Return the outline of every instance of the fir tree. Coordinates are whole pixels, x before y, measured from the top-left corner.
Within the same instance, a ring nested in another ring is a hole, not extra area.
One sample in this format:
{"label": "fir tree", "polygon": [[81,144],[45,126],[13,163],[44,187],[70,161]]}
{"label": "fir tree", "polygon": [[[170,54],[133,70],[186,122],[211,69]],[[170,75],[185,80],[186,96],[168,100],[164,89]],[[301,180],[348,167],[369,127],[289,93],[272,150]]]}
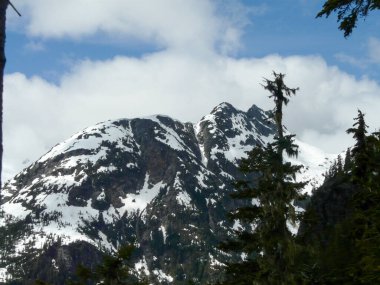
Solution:
{"label": "fir tree", "polygon": [[342,174],[343,172],[343,163],[341,155],[339,154],[337,158],[337,174]]}
{"label": "fir tree", "polygon": [[241,207],[230,213],[230,217],[235,220],[239,220],[251,226],[236,232],[237,239],[228,241],[222,244],[221,248],[226,251],[234,251],[242,254],[246,257],[240,262],[227,263],[225,284],[299,284],[296,271],[295,257],[297,249],[294,236],[289,229],[289,225],[294,225],[298,219],[298,215],[292,202],[301,198],[300,190],[304,187],[306,183],[300,182],[295,182],[295,176],[300,170],[302,166],[292,164],[284,161],[284,151],[289,155],[297,155],[297,147],[294,143],[294,135],[284,135],[282,123],[282,107],[289,102],[288,97],[295,94],[297,89],[288,88],[283,81],[285,75],[274,73],[274,81],[265,79],[264,88],[270,91],[270,97],[274,99],[275,108],[273,113],[277,128],[277,133],[273,142],[263,146],[258,145],[248,153],[248,157],[241,160],[240,171],[245,174],[259,173],[258,181],[240,181],[236,183],[237,192],[231,196],[235,199],[242,199],[247,201],[247,206]]}
{"label": "fir tree", "polygon": [[34,281],[33,285],[49,285],[49,284],[42,280],[38,279]]}
{"label": "fir tree", "polygon": [[[305,227],[312,226],[302,233],[309,247],[305,263],[312,269],[308,274],[310,282],[306,284],[380,284],[380,174],[380,137],[378,132],[366,137],[367,131],[363,113],[359,110],[353,126],[346,132],[353,135],[356,141],[352,151],[347,150],[343,174],[339,177],[334,177],[330,182],[330,192],[328,196],[337,195],[345,199],[343,203],[345,214],[341,217],[326,217],[330,222],[323,227],[314,227],[304,219]],[[306,212],[305,217],[313,214],[313,207],[309,207]],[[322,211],[327,215],[330,210],[326,209]],[[331,223],[331,218],[337,221]]]}
{"label": "fir tree", "polygon": [[[349,268],[350,273],[354,276],[358,284],[380,284],[380,250],[379,246],[380,242],[380,178],[379,174],[380,168],[380,137],[377,132],[365,138],[365,147],[362,154],[359,150],[354,157],[354,165],[353,174],[363,176],[354,180],[358,185],[360,191],[354,195],[352,203],[353,207],[353,214],[348,220],[350,230],[351,238],[354,242],[354,248],[357,254],[357,262]],[[364,118],[362,123],[365,127]]]}
{"label": "fir tree", "polygon": [[348,134],[352,134],[356,142],[351,152],[353,157],[354,166],[353,173],[353,178],[356,182],[356,180],[365,180],[365,177],[368,173],[368,163],[369,157],[367,145],[367,140],[366,136],[367,132],[366,128],[368,127],[365,122],[364,115],[359,109],[358,111],[358,116],[354,120],[356,121],[353,126],[346,131]]}
{"label": "fir tree", "polygon": [[348,173],[352,167],[352,163],[351,150],[348,148],[346,151],[344,163],[343,169],[345,173]]}
{"label": "fir tree", "polygon": [[82,285],[96,283],[94,284],[113,285],[142,285],[147,283],[138,280],[133,274],[133,267],[129,262],[133,251],[135,247],[131,245],[121,246],[115,255],[105,255],[103,258],[103,262],[94,269],[96,270],[92,270],[82,265],[78,266],[76,271],[77,281],[70,281],[68,285]]}
{"label": "fir tree", "polygon": [[336,177],[338,175],[343,175],[344,171],[344,168],[342,158],[340,154],[339,156],[338,154],[337,159],[334,160],[328,170],[324,173],[325,181]]}
{"label": "fir tree", "polygon": [[[280,73],[273,72],[274,80],[271,80],[264,78],[264,84],[261,85],[270,92],[269,98],[273,98],[275,105],[273,112],[275,123],[276,123],[279,140],[282,140],[284,136],[283,133],[283,127],[282,123],[283,111],[282,112],[283,105],[287,105],[289,101],[289,97],[296,94],[296,91],[300,88],[290,88],[285,85],[284,80],[285,75]],[[283,150],[279,149],[277,150],[280,152]]]}
{"label": "fir tree", "polygon": [[359,18],[366,18],[369,12],[371,11],[380,9],[380,0],[327,0],[324,4],[322,9],[317,15],[318,18],[324,16],[329,17],[332,12],[337,12],[337,19],[340,24],[339,29],[343,31],[345,37],[348,37],[356,26]]}

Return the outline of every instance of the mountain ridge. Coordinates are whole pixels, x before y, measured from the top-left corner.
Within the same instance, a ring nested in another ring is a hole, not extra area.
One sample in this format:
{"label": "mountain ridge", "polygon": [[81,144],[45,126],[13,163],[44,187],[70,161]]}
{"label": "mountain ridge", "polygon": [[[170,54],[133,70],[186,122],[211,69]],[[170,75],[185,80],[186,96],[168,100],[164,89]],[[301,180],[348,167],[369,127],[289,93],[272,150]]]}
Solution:
{"label": "mountain ridge", "polygon": [[[9,274],[17,277],[23,274],[13,267],[11,262],[24,269],[30,260],[22,255],[28,248],[38,256],[44,256],[47,245],[51,246],[59,240],[60,248],[81,241],[97,247],[112,251],[124,242],[133,242],[138,246],[135,268],[145,274],[149,273],[149,281],[155,284],[184,284],[190,280],[202,284],[217,279],[216,267],[223,263],[226,256],[216,248],[218,242],[233,233],[233,228],[240,226],[225,220],[226,213],[240,203],[230,199],[228,194],[234,191],[232,181],[243,177],[237,167],[239,160],[255,145],[270,142],[274,134],[274,125],[266,112],[254,105],[246,112],[239,110],[225,102],[217,106],[196,124],[184,123],[163,115],[156,115],[143,118],[110,120],[87,128],[54,147],[34,163],[17,175],[5,185],[1,211],[0,227],[4,230],[3,239],[13,238],[11,243],[0,248],[0,277]],[[329,159],[325,160],[322,153],[315,151],[312,147],[301,142],[301,152],[312,153],[319,159],[305,168],[303,179],[317,175],[314,186],[321,182],[322,174]],[[55,256],[53,269],[71,267]],[[31,272],[26,278],[36,278],[39,272]],[[22,230],[9,229],[20,223]],[[7,251],[14,254],[6,256]],[[59,276],[62,280],[68,276]]]}

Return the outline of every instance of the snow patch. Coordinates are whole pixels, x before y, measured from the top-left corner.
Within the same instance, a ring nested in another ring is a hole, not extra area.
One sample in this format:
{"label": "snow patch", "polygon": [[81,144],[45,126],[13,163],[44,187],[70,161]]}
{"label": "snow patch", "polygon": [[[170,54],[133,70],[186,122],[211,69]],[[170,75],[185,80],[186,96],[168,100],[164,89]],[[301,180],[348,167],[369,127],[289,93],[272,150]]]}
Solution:
{"label": "snow patch", "polygon": [[[9,201],[2,205],[1,206],[3,212],[4,210],[4,214],[8,214],[18,220],[22,220],[26,218],[32,211],[25,208],[22,204],[22,202],[15,202]],[[5,219],[0,219],[0,226],[6,226],[6,222]]]}
{"label": "snow patch", "polygon": [[303,189],[303,193],[311,194],[312,190],[318,187],[323,183],[324,179],[323,175],[337,156],[336,154],[327,154],[318,148],[305,143],[295,139],[295,144],[299,145],[299,152],[297,158],[285,156],[285,160],[290,162],[293,164],[298,165],[302,164],[304,167],[301,171],[301,173],[297,174],[296,179],[299,181],[310,181]]}
{"label": "snow patch", "polygon": [[234,229],[232,230],[240,231],[244,228],[243,227],[240,222],[239,220],[234,220],[234,224],[232,228]]}
{"label": "snow patch", "polygon": [[96,200],[99,201],[105,201],[106,199],[106,195],[104,191],[104,189],[102,189],[102,192],[97,196]]}
{"label": "snow patch", "polygon": [[[48,160],[60,155],[78,150],[85,150],[87,155],[80,154],[72,156],[62,161],[59,167],[67,169],[70,169],[80,164],[85,165],[89,163],[95,164],[98,160],[106,158],[109,148],[105,142],[114,144],[116,148],[124,152],[135,153],[140,154],[140,147],[134,139],[134,136],[130,125],[126,127],[120,126],[111,121],[108,121],[88,128],[74,135],[65,141],[55,146],[46,154],[37,161],[40,163],[44,163]],[[107,169],[110,173],[115,170],[112,166]],[[102,168],[100,171],[106,170]]]}
{"label": "snow patch", "polygon": [[59,271],[59,267],[58,267],[55,259],[52,259],[52,264],[53,268],[57,271]]}
{"label": "snow patch", "polygon": [[219,261],[210,253],[209,252],[210,266],[215,268],[216,267],[225,267],[225,264],[224,264]]}
{"label": "snow patch", "polygon": [[4,282],[5,283],[10,277],[11,279],[11,275],[8,272],[6,268],[0,268],[0,282]]}
{"label": "snow patch", "polygon": [[190,195],[186,192],[182,191],[177,194],[176,199],[179,205],[181,205],[185,207],[185,208],[189,208],[192,209],[191,202],[192,201]]}
{"label": "snow patch", "polygon": [[175,280],[174,279],[173,277],[169,275],[164,273],[161,269],[155,269],[154,268],[153,273],[157,278],[159,282],[167,282],[171,283]]}
{"label": "snow patch", "polygon": [[150,274],[149,270],[145,256],[143,256],[141,260],[139,260],[136,264],[135,262],[135,266],[134,266],[137,272],[146,276],[149,276]]}
{"label": "snow patch", "polygon": [[97,173],[111,173],[117,171],[117,168],[111,164],[111,165],[107,167],[103,166],[99,167],[97,171]]}
{"label": "snow patch", "polygon": [[166,187],[166,183],[160,182],[155,185],[149,185],[149,174],[146,174],[143,187],[137,191],[137,194],[127,194],[125,198],[121,198],[121,202],[125,205],[117,209],[123,213],[128,212],[142,212],[146,208],[148,204],[152,202],[154,198],[156,198],[162,188]]}
{"label": "snow patch", "polygon": [[166,228],[162,225],[161,225],[159,229],[162,233],[163,235],[163,240],[164,244],[166,244],[167,234]]}
{"label": "snow patch", "polygon": [[205,167],[207,167],[208,161],[208,160],[205,153],[204,144],[199,141],[199,137],[201,132],[201,128],[200,125],[202,121],[201,121],[196,124],[193,125],[194,130],[195,132],[195,136],[198,142],[198,144],[200,151],[202,159],[202,162]]}
{"label": "snow patch", "polygon": [[288,229],[293,235],[297,235],[299,227],[299,221],[297,221],[294,223],[292,223],[292,222],[288,220],[286,223]]}
{"label": "snow patch", "polygon": [[168,127],[164,124],[162,123],[158,117],[159,116],[153,116],[149,119],[159,124],[160,129],[155,129],[155,134],[159,134],[163,136],[164,138],[159,137],[155,135],[155,139],[160,142],[167,145],[171,148],[177,151],[185,151],[191,155],[191,156],[195,157],[195,156],[192,151],[187,145],[180,137],[176,131]]}

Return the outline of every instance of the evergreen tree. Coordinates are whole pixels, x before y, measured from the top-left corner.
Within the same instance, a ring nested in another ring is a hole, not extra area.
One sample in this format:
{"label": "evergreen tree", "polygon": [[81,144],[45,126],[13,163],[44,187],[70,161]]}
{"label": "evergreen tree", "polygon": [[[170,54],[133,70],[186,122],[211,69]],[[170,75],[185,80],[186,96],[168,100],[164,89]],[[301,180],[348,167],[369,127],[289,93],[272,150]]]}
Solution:
{"label": "evergreen tree", "polygon": [[[380,284],[380,250],[379,246],[380,242],[380,178],[379,174],[380,168],[380,138],[377,132],[365,138],[365,142],[364,155],[359,150],[354,157],[354,168],[353,172],[356,176],[363,175],[354,181],[359,184],[360,191],[354,195],[352,203],[353,207],[353,214],[348,221],[349,222],[351,238],[354,242],[354,247],[357,254],[357,263],[353,265],[350,269],[351,274],[353,274],[358,284]],[[362,123],[365,127],[364,118]]]}
{"label": "evergreen tree", "polygon": [[70,281],[69,285],[101,284],[104,285],[126,285],[124,284],[133,285],[142,285],[147,283],[138,280],[133,274],[133,266],[129,263],[134,247],[130,245],[120,247],[115,255],[105,255],[103,258],[103,262],[99,265],[93,270],[83,266],[78,266],[76,272],[77,277],[78,281]]}
{"label": "evergreen tree", "polygon": [[354,166],[353,173],[353,180],[365,180],[368,173],[368,166],[369,156],[367,144],[367,140],[366,136],[367,132],[366,128],[368,127],[365,122],[364,115],[359,109],[358,111],[358,116],[354,120],[356,121],[353,126],[346,131],[348,134],[352,134],[356,142],[351,152],[353,159]]}
{"label": "evergreen tree", "polygon": [[343,171],[343,163],[341,155],[339,154],[337,158],[337,174],[341,174]]}
{"label": "evergreen tree", "polygon": [[[304,262],[312,269],[308,274],[309,284],[380,284],[380,173],[380,137],[378,132],[366,137],[366,126],[363,113],[359,111],[353,127],[346,132],[353,135],[356,141],[352,151],[347,150],[346,161],[344,166],[345,172],[340,176],[333,177],[329,182],[331,186],[327,197],[339,195],[341,199],[345,198],[343,206],[345,214],[341,217],[337,217],[337,213],[331,212],[332,217],[327,216],[330,211],[325,204],[322,217],[331,221],[326,223],[324,227],[313,227],[310,221],[304,220],[305,228],[303,235],[309,248]],[[312,204],[306,212],[305,217],[311,216],[315,211]],[[332,219],[336,222],[331,223]]]}
{"label": "evergreen tree", "polygon": [[348,148],[346,151],[344,163],[343,169],[345,173],[348,173],[350,171],[352,167],[352,163],[351,150]]}
{"label": "evergreen tree", "polygon": [[356,26],[358,19],[367,17],[369,12],[375,10],[380,9],[380,0],[327,0],[324,4],[322,9],[317,15],[318,18],[324,16],[329,17],[332,12],[337,12],[338,20],[339,24],[339,29],[343,31],[345,37],[348,37]]}
{"label": "evergreen tree", "polygon": [[39,279],[38,279],[34,281],[33,285],[50,285],[44,281],[43,281]]}
{"label": "evergreen tree", "polygon": [[270,97],[274,99],[275,108],[273,113],[277,128],[277,133],[273,142],[263,146],[258,145],[248,153],[248,157],[241,160],[240,171],[245,174],[259,173],[258,181],[251,181],[243,180],[236,183],[237,191],[231,196],[235,199],[242,199],[247,201],[247,205],[239,208],[230,213],[230,217],[250,225],[243,230],[236,232],[237,239],[222,243],[221,248],[226,251],[234,251],[244,255],[243,261],[227,263],[225,284],[299,284],[299,277],[295,270],[295,257],[297,249],[294,236],[288,228],[294,226],[299,217],[292,202],[301,198],[300,190],[304,187],[306,183],[295,181],[295,176],[303,166],[293,165],[289,162],[284,162],[284,151],[289,155],[297,155],[297,147],[294,143],[294,135],[284,135],[282,123],[282,110],[283,104],[287,104],[289,100],[287,97],[294,95],[297,89],[288,88],[283,81],[285,75],[274,73],[274,80],[265,79],[264,88],[270,91]]}
{"label": "evergreen tree", "polygon": [[[285,85],[284,80],[285,75],[280,73],[273,72],[274,80],[271,80],[264,78],[264,84],[261,85],[270,92],[269,98],[273,98],[275,105],[273,112],[275,122],[277,127],[277,131],[279,140],[283,140],[284,137],[283,132],[283,123],[282,125],[283,110],[282,112],[283,105],[287,105],[289,101],[289,97],[296,94],[296,91],[300,88],[290,88]],[[279,152],[282,152],[282,149],[278,149]]]}
{"label": "evergreen tree", "polygon": [[337,176],[338,175],[343,175],[345,167],[344,169],[344,167],[341,155],[338,155],[336,160],[334,160],[328,170],[324,173],[325,181],[333,178]]}

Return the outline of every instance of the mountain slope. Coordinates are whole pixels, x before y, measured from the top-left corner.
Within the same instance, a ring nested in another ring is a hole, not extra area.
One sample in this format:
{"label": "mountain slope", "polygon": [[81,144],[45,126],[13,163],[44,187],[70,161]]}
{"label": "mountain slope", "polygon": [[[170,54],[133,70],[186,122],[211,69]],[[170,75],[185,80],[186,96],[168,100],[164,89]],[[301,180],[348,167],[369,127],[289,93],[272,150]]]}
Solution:
{"label": "mountain slope", "polygon": [[[153,284],[186,284],[189,280],[203,284],[218,277],[213,270],[227,257],[215,247],[220,241],[230,234],[235,226],[225,219],[226,212],[237,206],[238,201],[232,201],[228,194],[233,191],[232,181],[241,177],[237,167],[240,158],[256,144],[265,144],[273,139],[274,125],[268,118],[268,114],[255,105],[245,112],[236,109],[228,103],[223,103],[216,107],[197,124],[185,123],[160,115],[143,118],[109,121],[90,127],[59,144],[5,185],[0,224],[0,278],[10,274],[24,284],[38,277],[61,285],[79,262],[97,262],[100,257],[99,249],[112,251],[124,242],[134,242],[137,246],[135,261],[135,269],[147,276]],[[314,185],[320,183],[327,160],[322,152],[300,141],[300,159],[306,166],[302,179],[314,178]],[[43,272],[51,272],[47,277],[35,265],[42,260],[50,260]]]}

